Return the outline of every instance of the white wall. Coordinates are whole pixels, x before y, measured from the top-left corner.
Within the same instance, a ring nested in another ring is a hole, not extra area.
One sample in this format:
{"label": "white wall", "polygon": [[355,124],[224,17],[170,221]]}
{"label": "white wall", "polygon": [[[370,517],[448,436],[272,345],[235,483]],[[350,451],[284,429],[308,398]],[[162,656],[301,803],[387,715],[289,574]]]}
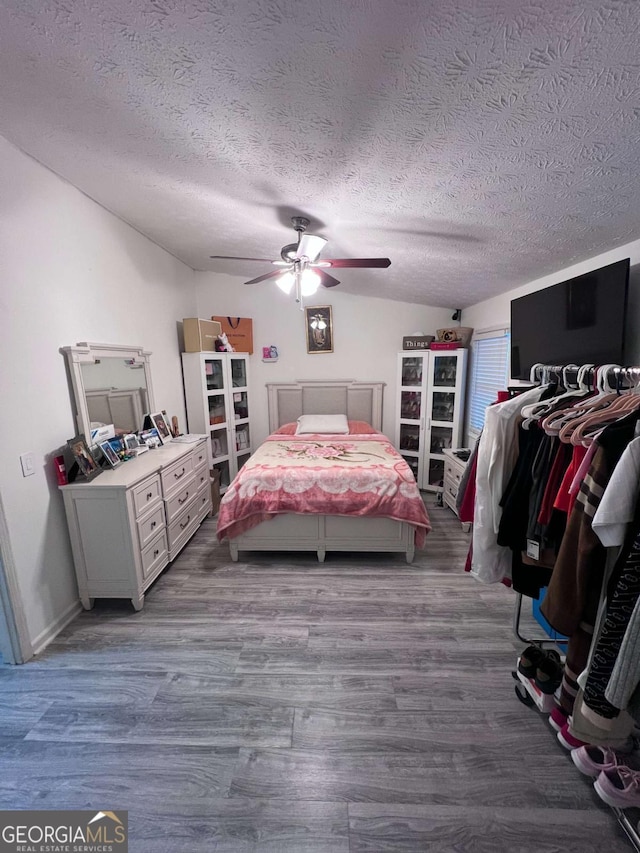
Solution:
{"label": "white wall", "polygon": [[[318,379],[346,379],[384,381],[383,431],[392,438],[395,432],[394,418],[397,354],[402,348],[402,337],[418,331],[433,335],[438,328],[451,326],[452,309],[442,309],[394,301],[360,297],[349,294],[337,288],[320,292],[308,300],[308,305],[331,305],[333,317],[334,353],[308,354],[306,348],[304,313],[300,311],[292,296],[286,296],[272,281],[252,286],[244,286],[245,277],[224,276],[201,272],[195,276],[198,311],[198,316],[206,319],[213,315],[249,317],[253,319],[254,354],[251,360],[251,381],[253,389],[253,415],[255,425],[252,438],[254,448],[268,433],[266,382]],[[276,364],[262,362],[262,347],[271,345],[278,347],[279,358]]]}
{"label": "white wall", "polygon": [[[185,423],[178,338],[178,318],[195,315],[193,271],[0,137],[0,277],[0,309],[2,317],[0,390],[4,439],[0,444],[0,486],[30,637],[37,648],[77,605],[77,591],[61,495],[57,489],[50,455],[75,433],[64,359],[58,350],[63,346],[88,341],[141,345],[152,351],[151,364],[156,404]],[[23,479],[18,455],[29,451],[34,452],[36,475]]]}
{"label": "white wall", "polygon": [[632,269],[640,263],[640,239],[622,246],[533,281],[502,294],[464,309],[462,315],[462,325],[473,327],[476,331],[497,325],[510,326],[510,306],[511,300],[599,268],[625,258],[630,258],[631,267],[626,344],[627,362],[640,365],[640,294],[638,269]]}

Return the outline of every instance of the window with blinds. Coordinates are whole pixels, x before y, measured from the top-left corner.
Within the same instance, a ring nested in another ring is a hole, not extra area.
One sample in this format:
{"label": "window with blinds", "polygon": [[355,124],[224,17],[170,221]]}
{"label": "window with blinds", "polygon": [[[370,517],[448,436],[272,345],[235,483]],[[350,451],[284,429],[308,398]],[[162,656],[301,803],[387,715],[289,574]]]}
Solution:
{"label": "window with blinds", "polygon": [[470,381],[469,412],[469,430],[475,437],[480,431],[484,423],[485,409],[497,399],[497,392],[506,389],[508,381],[509,332],[505,329],[486,333],[476,338],[472,345],[473,360]]}

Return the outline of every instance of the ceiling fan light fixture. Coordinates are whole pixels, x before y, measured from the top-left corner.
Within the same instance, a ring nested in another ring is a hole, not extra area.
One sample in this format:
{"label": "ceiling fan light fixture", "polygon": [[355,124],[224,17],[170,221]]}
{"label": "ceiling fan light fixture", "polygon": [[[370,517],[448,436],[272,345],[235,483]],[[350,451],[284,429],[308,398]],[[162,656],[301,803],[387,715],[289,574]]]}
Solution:
{"label": "ceiling fan light fixture", "polygon": [[286,295],[290,294],[294,284],[295,279],[294,275],[291,271],[287,271],[275,281],[277,285]]}
{"label": "ceiling fan light fixture", "polygon": [[302,297],[314,295],[320,285],[320,276],[312,270],[307,269],[302,272],[301,279],[301,293]]}

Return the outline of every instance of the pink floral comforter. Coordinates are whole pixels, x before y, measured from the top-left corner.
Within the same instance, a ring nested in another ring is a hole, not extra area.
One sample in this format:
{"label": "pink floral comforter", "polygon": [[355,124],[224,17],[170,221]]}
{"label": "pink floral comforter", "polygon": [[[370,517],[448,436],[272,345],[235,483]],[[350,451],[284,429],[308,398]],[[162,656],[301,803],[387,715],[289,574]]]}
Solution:
{"label": "pink floral comforter", "polygon": [[421,548],[431,527],[429,519],[414,477],[408,465],[382,434],[337,436],[317,435],[289,436],[272,434],[245,463],[221,500],[217,528],[218,539],[232,538],[281,513],[307,513],[348,516],[386,517],[412,524],[416,529],[415,544]]}

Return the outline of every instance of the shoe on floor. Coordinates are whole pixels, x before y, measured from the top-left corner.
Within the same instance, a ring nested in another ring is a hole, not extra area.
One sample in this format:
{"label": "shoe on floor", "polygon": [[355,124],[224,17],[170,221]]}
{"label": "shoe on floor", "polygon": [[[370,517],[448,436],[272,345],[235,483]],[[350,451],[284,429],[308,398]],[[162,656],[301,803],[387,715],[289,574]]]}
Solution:
{"label": "shoe on floor", "polygon": [[594,787],[600,798],[611,807],[622,809],[633,807],[640,807],[640,773],[625,766],[619,766],[611,770],[601,772],[594,783]]}
{"label": "shoe on floor", "polygon": [[581,773],[594,777],[597,777],[601,772],[612,770],[620,766],[624,766],[625,762],[619,758],[614,750],[608,747],[604,747],[593,745],[585,745],[572,750],[571,755],[572,760]]}
{"label": "shoe on floor", "polygon": [[568,721],[568,716],[561,707],[554,707],[549,716],[548,721],[551,726],[556,732],[560,732],[562,728]]}
{"label": "shoe on floor", "polygon": [[535,677],[537,666],[545,656],[545,651],[540,647],[535,645],[531,645],[524,650],[521,654],[518,663],[518,671],[526,677],[532,679]]}
{"label": "shoe on floor", "polygon": [[538,688],[543,694],[548,695],[555,693],[561,683],[563,674],[563,666],[559,654],[554,650],[549,650],[539,662],[536,668],[535,679],[535,683]]}
{"label": "shoe on floor", "polygon": [[573,736],[569,730],[569,724],[567,721],[557,734],[557,739],[565,749],[572,750],[588,745],[587,743]]}

